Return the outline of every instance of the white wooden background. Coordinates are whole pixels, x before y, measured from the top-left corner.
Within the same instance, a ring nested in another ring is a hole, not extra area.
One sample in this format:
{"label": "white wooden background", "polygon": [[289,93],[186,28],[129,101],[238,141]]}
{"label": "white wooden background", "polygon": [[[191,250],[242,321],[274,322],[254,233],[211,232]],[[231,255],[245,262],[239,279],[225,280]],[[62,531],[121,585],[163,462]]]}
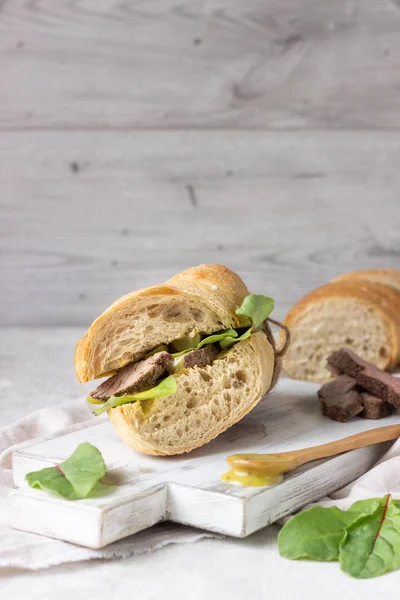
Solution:
{"label": "white wooden background", "polygon": [[347,269],[400,265],[400,2],[395,0],[143,0],[0,0],[0,326],[85,326],[116,297],[135,288],[161,281],[179,270],[201,262],[221,262],[240,272],[252,288],[274,295],[280,317],[302,293]]}

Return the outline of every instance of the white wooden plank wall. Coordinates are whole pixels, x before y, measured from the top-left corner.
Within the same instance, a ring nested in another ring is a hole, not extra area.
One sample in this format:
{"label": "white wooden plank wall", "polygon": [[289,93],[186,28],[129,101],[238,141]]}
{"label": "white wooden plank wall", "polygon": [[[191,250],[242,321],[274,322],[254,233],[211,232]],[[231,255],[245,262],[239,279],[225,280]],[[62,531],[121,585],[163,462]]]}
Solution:
{"label": "white wooden plank wall", "polygon": [[171,0],[2,0],[0,8],[0,326],[86,325],[118,295],[161,280],[192,264],[217,260],[239,271],[252,288],[275,295],[280,317],[301,294],[346,269],[400,265],[400,2],[385,0],[218,0],[175,2]]}

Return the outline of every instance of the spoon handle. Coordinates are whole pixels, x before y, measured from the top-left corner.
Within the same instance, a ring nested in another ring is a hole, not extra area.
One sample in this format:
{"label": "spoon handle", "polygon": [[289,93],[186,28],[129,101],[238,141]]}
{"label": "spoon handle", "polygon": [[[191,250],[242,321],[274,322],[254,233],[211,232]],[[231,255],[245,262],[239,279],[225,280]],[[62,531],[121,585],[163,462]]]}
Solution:
{"label": "spoon handle", "polygon": [[396,439],[400,437],[400,425],[391,425],[363,432],[338,440],[313,447],[290,452],[288,452],[296,461],[297,466],[299,466],[313,460],[329,457],[351,450],[382,442]]}

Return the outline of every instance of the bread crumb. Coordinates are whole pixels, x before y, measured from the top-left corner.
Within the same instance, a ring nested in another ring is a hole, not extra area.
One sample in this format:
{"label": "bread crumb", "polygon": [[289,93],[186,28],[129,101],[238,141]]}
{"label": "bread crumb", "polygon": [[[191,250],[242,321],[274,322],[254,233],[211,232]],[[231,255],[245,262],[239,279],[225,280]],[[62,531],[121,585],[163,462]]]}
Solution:
{"label": "bread crumb", "polygon": [[217,290],[218,288],[218,286],[214,284],[212,284],[211,287],[212,290]]}

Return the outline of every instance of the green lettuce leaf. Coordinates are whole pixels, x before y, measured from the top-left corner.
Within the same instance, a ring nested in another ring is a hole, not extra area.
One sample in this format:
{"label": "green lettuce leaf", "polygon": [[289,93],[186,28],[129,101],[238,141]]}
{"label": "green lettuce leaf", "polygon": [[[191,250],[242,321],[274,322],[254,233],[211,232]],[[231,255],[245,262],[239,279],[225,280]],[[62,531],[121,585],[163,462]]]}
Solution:
{"label": "green lettuce leaf", "polygon": [[58,471],[55,467],[50,467],[29,473],[24,477],[29,486],[33,488],[45,490],[55,494],[68,500],[76,500],[80,498],[78,494],[75,491],[71,483],[67,480],[63,474]]}
{"label": "green lettuce leaf", "polygon": [[330,561],[339,559],[340,549],[340,544],[345,535],[346,527],[352,524],[357,524],[359,520],[374,513],[378,507],[385,503],[385,499],[368,499],[355,502],[346,512],[334,506],[325,508],[317,506],[299,513],[290,519],[279,532],[278,539],[278,548],[282,557],[295,560],[306,558],[319,561]]}
{"label": "green lettuce leaf", "polygon": [[354,520],[354,515],[335,507],[324,508],[317,506],[300,513],[289,520],[280,531],[278,537],[278,547],[281,556],[288,559],[307,559],[322,561],[329,561],[338,560],[340,543],[344,535],[344,527]]}
{"label": "green lettuce leaf", "polygon": [[72,455],[59,465],[59,467],[76,492],[81,497],[86,497],[92,489],[97,481],[105,475],[106,467],[102,456],[99,450],[88,442],[84,442],[79,445]]}
{"label": "green lettuce leaf", "polygon": [[142,400],[147,400],[170,395],[175,393],[177,388],[176,380],[173,376],[169,376],[161,381],[158,385],[145,391],[130,395],[118,396],[112,396],[100,407],[92,413],[96,415],[99,415],[111,408],[114,408],[124,404]]}
{"label": "green lettuce leaf", "polygon": [[179,353],[185,351],[191,350],[197,347],[201,340],[202,334],[198,333],[192,336],[184,336],[172,342],[171,345],[176,353]]}
{"label": "green lettuce leaf", "polygon": [[374,498],[355,502],[348,511],[342,511],[336,507],[323,508],[315,507],[305,511],[291,518],[280,531],[278,538],[278,545],[281,556],[291,559],[302,559],[306,558],[323,561],[339,560],[342,571],[356,578],[369,578],[378,576],[400,567],[400,500],[391,500],[391,494],[381,498]]}
{"label": "green lettuce leaf", "polygon": [[348,525],[345,530],[345,535],[340,544],[340,553],[339,557],[341,569],[350,575],[357,578],[369,578],[378,576],[388,571],[396,569],[400,566],[400,509],[392,500],[389,493],[378,506],[375,511]]}
{"label": "green lettuce leaf", "polygon": [[274,309],[274,302],[272,298],[263,295],[249,294],[243,301],[241,306],[236,310],[236,314],[247,317],[249,318],[252,324],[252,330],[256,331],[260,328],[262,324]]}
{"label": "green lettuce leaf", "polygon": [[198,344],[197,349],[199,349],[207,345],[219,342],[222,348],[221,342],[228,337],[237,338],[239,334],[233,329],[226,329],[228,330],[217,332],[205,338]]}
{"label": "green lettuce leaf", "polygon": [[228,337],[236,338],[239,334],[233,329],[227,329],[229,330],[220,331],[208,336],[202,340],[195,346],[191,348],[185,349],[179,352],[174,353],[171,355],[175,358],[178,358],[188,353],[201,348],[207,345],[219,342],[221,346],[221,341]]}
{"label": "green lettuce leaf", "polygon": [[220,342],[220,347],[224,350],[228,349],[236,343],[245,339],[249,338],[252,333],[258,330],[274,308],[274,303],[273,299],[262,295],[250,294],[243,301],[241,306],[236,310],[236,314],[246,317],[251,321],[252,325],[241,335],[232,336],[228,335],[223,338]]}
{"label": "green lettuce leaf", "polygon": [[220,347],[224,350],[228,349],[233,345],[238,342],[248,338],[251,336],[252,332],[252,328],[250,328],[247,330],[241,335],[237,337],[228,336],[223,338],[220,343]]}
{"label": "green lettuce leaf", "polygon": [[96,486],[99,486],[104,492],[105,484],[98,481],[105,475],[106,469],[105,463],[99,450],[88,442],[84,442],[78,446],[71,456],[55,467],[49,467],[33,472],[27,474],[25,479],[30,487],[45,490],[51,492],[69,500],[75,500],[85,498],[91,494],[96,492]]}
{"label": "green lettuce leaf", "polygon": [[236,313],[247,318],[251,325],[241,336],[235,329],[229,329],[217,332],[205,338],[192,348],[185,349],[180,352],[172,354],[173,358],[178,358],[194,350],[199,349],[209,344],[219,343],[222,350],[228,349],[233,345],[238,342],[248,338],[252,332],[257,331],[265,320],[274,309],[274,303],[273,299],[262,295],[250,294],[243,301],[241,306],[236,309]]}
{"label": "green lettuce leaf", "polygon": [[[386,501],[386,497],[381,498],[373,498],[362,500],[356,501],[346,512],[350,514],[355,514],[356,518],[360,518],[364,516],[372,514],[379,507],[384,505]],[[356,520],[354,518],[353,522]]]}

